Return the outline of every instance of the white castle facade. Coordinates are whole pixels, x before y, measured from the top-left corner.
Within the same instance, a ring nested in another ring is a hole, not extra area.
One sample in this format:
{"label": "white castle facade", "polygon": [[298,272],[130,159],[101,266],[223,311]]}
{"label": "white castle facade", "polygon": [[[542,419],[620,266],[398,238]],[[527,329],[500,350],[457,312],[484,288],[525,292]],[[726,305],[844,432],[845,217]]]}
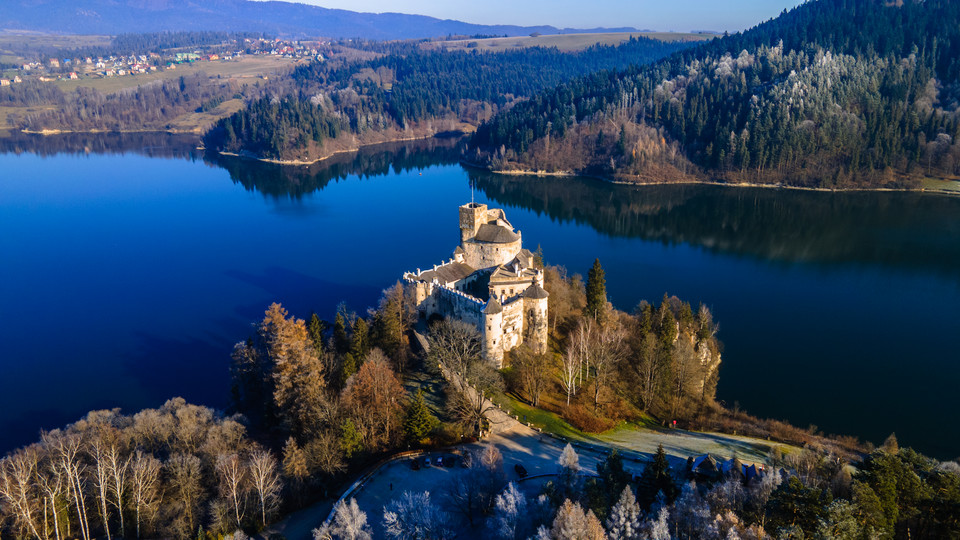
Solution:
{"label": "white castle facade", "polygon": [[408,292],[415,300],[421,317],[427,318],[437,315],[463,321],[476,327],[482,336],[483,356],[498,368],[502,367],[504,353],[526,342],[540,353],[546,352],[548,295],[543,286],[543,271],[535,267],[533,254],[522,246],[521,234],[508,222],[502,209],[488,209],[485,204],[469,203],[459,207],[460,243],[449,260],[424,271],[408,272],[403,276]]}

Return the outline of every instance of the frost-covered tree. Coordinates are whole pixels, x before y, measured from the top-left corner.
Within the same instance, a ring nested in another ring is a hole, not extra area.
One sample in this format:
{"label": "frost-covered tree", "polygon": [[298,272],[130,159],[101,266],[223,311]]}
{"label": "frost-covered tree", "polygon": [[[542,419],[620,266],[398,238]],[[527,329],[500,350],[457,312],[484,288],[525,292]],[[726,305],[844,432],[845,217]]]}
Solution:
{"label": "frost-covered tree", "polygon": [[496,496],[494,506],[493,514],[488,522],[492,534],[498,538],[511,539],[526,538],[525,534],[529,520],[527,513],[527,500],[513,482],[509,482],[502,493]]}
{"label": "frost-covered tree", "polygon": [[643,523],[642,528],[642,537],[651,540],[671,540],[670,526],[669,519],[670,515],[667,506],[661,506],[656,514],[656,519],[651,519]]}
{"label": "frost-covered tree", "polygon": [[580,504],[567,499],[561,506],[557,513],[550,531],[550,537],[556,540],[598,540],[605,539],[606,535],[601,524],[591,510],[585,513]]}
{"label": "frost-covered tree", "polygon": [[702,537],[713,528],[712,518],[709,506],[700,494],[695,482],[691,482],[684,486],[674,505],[674,510],[671,516],[671,528],[679,533],[683,537]]}
{"label": "frost-covered tree", "polygon": [[447,515],[431,502],[430,493],[426,491],[419,493],[404,492],[398,499],[392,500],[384,509],[383,525],[387,536],[391,538],[414,539],[442,539],[450,536],[447,526]]}
{"label": "frost-covered tree", "polygon": [[559,469],[557,480],[559,492],[559,496],[567,498],[579,496],[581,484],[579,457],[569,442],[564,448],[558,461]]}
{"label": "frost-covered tree", "polygon": [[372,540],[372,530],[367,520],[367,514],[360,509],[354,497],[347,501],[339,501],[334,509],[334,519],[326,528],[313,529],[314,540]]}
{"label": "frost-covered tree", "polygon": [[640,509],[637,503],[632,490],[629,486],[625,486],[621,494],[619,501],[611,508],[610,516],[607,521],[607,529],[608,535],[611,540],[631,540],[640,538]]}

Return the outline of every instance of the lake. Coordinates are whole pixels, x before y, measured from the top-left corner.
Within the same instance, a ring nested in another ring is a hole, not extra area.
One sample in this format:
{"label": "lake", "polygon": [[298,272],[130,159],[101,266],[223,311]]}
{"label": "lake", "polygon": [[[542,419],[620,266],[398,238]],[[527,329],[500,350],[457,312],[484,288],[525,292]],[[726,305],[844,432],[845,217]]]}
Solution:
{"label": "lake", "polygon": [[38,429],[58,427],[95,408],[121,407],[127,411],[156,406],[173,396],[216,407],[226,406],[229,356],[233,344],[245,338],[270,302],[279,301],[298,317],[331,317],[339,301],[362,313],[404,272],[448,258],[458,242],[457,206],[471,199],[504,209],[531,249],[541,246],[548,262],[584,274],[597,256],[605,267],[609,297],[617,307],[630,311],[641,300],[658,301],[666,293],[711,307],[725,346],[717,398],[754,414],[880,442],[894,430],[901,443],[946,460],[960,456],[960,433],[955,426],[960,384],[960,198],[917,193],[829,193],[709,186],[618,186],[590,179],[506,177],[460,167],[455,139],[376,147],[310,167],[286,167],[203,155],[190,139],[163,135],[77,135],[47,138],[16,137],[0,144],[0,451],[37,439]]}

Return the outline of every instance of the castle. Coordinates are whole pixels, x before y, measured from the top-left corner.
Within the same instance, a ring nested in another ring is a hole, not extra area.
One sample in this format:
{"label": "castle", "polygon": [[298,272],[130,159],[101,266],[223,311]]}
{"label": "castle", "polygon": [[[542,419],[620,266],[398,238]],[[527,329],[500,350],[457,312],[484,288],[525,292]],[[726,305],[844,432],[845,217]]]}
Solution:
{"label": "castle", "polygon": [[503,363],[504,353],[526,342],[538,352],[545,352],[547,343],[547,314],[548,294],[543,287],[543,271],[535,266],[533,253],[522,247],[521,234],[508,222],[503,209],[488,209],[485,204],[469,203],[459,207],[460,243],[449,260],[428,270],[405,273],[403,277],[408,294],[414,299],[421,317],[441,316],[463,321],[477,327],[482,337],[482,355],[499,369]]}

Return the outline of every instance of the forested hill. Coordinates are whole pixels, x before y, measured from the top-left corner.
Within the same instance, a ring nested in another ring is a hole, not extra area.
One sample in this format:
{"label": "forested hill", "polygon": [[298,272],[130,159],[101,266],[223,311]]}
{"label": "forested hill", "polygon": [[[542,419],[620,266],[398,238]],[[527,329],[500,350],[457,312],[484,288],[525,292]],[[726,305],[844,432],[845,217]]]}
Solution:
{"label": "forested hill", "polygon": [[683,51],[650,66],[597,73],[548,90],[481,125],[472,142],[471,158],[494,169],[522,169],[582,172],[641,182],[701,179],[756,182],[779,182],[816,187],[889,186],[913,185],[916,178],[925,174],[950,177],[960,173],[960,153],[957,103],[960,87],[960,2],[945,0],[891,2],[872,0],[814,0],[750,30]]}
{"label": "forested hill", "polygon": [[[546,26],[481,25],[417,15],[394,13],[363,13],[284,1],[220,0],[3,0],[0,4],[0,29],[79,34],[115,34],[129,32],[183,31],[187,30],[254,31],[290,36],[379,39],[407,39],[476,34],[521,36],[536,32],[554,34],[572,31]],[[631,31],[635,29],[612,29],[608,31]]]}
{"label": "forested hill", "polygon": [[631,39],[618,46],[594,46],[577,53],[564,53],[554,48],[529,48],[499,53],[455,51],[424,51],[413,45],[392,45],[393,52],[368,61],[343,66],[317,62],[296,69],[288,80],[273,83],[267,96],[219,123],[204,139],[208,148],[290,161],[311,161],[335,151],[355,147],[359,144],[392,139],[428,136],[437,132],[470,128],[489,118],[498,111],[538,92],[590,72],[656,61],[693,44],[684,42],[667,42],[639,37]]}

